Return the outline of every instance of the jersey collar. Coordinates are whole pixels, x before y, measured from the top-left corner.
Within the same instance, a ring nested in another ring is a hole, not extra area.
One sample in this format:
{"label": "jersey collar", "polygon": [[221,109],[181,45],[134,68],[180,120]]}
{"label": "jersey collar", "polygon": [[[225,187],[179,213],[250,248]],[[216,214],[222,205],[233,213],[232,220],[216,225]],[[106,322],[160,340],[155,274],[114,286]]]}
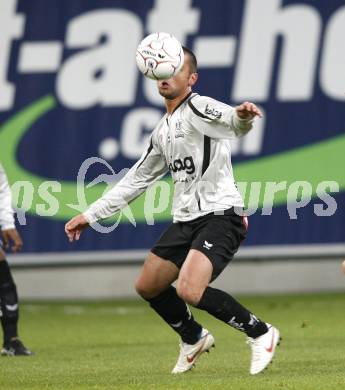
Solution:
{"label": "jersey collar", "polygon": [[187,94],[183,100],[177,105],[173,111],[170,116],[174,114],[177,109],[184,103],[185,103],[187,99],[189,99],[193,92],[192,90],[191,92]]}

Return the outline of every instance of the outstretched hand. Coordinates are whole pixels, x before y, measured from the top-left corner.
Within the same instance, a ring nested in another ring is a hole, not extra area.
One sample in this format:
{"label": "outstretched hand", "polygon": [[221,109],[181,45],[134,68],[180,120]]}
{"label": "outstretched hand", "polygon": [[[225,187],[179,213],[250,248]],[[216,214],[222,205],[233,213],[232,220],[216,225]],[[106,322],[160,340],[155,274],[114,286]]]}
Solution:
{"label": "outstretched hand", "polygon": [[80,237],[83,230],[87,228],[89,224],[84,216],[84,215],[81,214],[73,218],[68,222],[66,223],[65,228],[65,232],[70,242],[77,241]]}
{"label": "outstretched hand", "polygon": [[254,118],[255,116],[262,117],[263,115],[259,108],[253,103],[249,102],[245,102],[240,105],[235,107],[236,112],[239,118],[243,119],[247,119],[249,120]]}

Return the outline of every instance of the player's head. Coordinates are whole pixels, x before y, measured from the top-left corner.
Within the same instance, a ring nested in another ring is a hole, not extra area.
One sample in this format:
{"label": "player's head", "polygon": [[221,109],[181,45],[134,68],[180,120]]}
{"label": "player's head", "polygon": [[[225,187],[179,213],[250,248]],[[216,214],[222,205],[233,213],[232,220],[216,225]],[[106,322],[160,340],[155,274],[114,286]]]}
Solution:
{"label": "player's head", "polygon": [[195,54],[188,48],[184,46],[182,46],[185,58],[185,62],[187,62],[189,67],[190,74],[195,73],[197,73],[197,60]]}
{"label": "player's head", "polygon": [[171,100],[176,98],[181,95],[183,95],[187,92],[190,91],[197,81],[198,77],[197,70],[197,62],[196,58],[194,54],[189,48],[183,47],[184,55],[184,63],[182,67],[178,73],[173,77],[169,79],[165,80],[160,80],[157,82],[159,93],[166,99]]}

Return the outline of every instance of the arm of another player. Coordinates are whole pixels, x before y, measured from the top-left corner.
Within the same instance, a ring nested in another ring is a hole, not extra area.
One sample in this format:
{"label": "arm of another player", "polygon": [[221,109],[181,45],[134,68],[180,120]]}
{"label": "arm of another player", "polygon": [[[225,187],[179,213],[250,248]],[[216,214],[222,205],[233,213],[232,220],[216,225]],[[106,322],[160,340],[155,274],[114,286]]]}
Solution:
{"label": "arm of another player", "polygon": [[13,228],[9,229],[2,229],[2,236],[4,249],[8,250],[10,246],[13,253],[18,253],[16,252],[22,251],[21,250],[23,246],[23,242],[21,237],[19,233],[16,228]]}
{"label": "arm of another player", "polygon": [[5,172],[2,166],[0,164],[0,218],[1,234],[4,246],[5,249],[9,249],[10,245],[13,253],[20,251],[22,249],[23,243],[19,233],[18,232],[15,227],[14,212],[11,203],[12,199],[11,192]]}
{"label": "arm of another player", "polygon": [[91,205],[84,213],[77,216],[70,220],[65,226],[65,231],[69,241],[79,240],[81,234],[83,230],[93,223],[111,216],[125,207],[145,191],[148,186],[165,175],[168,171],[165,159],[153,133],[150,144],[147,150],[140,159],[115,186],[99,199]]}

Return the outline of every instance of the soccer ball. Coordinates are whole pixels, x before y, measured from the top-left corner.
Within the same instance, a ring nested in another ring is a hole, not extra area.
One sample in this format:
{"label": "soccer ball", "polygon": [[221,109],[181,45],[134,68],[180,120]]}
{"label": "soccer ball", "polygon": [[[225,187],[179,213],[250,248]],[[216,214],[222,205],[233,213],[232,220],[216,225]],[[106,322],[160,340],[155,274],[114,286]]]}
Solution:
{"label": "soccer ball", "polygon": [[154,80],[162,80],[171,78],[179,71],[183,64],[184,58],[183,50],[180,42],[175,37],[170,34],[162,32],[154,33],[149,35],[142,40],[139,45],[136,52],[136,60],[139,70],[147,77]]}

